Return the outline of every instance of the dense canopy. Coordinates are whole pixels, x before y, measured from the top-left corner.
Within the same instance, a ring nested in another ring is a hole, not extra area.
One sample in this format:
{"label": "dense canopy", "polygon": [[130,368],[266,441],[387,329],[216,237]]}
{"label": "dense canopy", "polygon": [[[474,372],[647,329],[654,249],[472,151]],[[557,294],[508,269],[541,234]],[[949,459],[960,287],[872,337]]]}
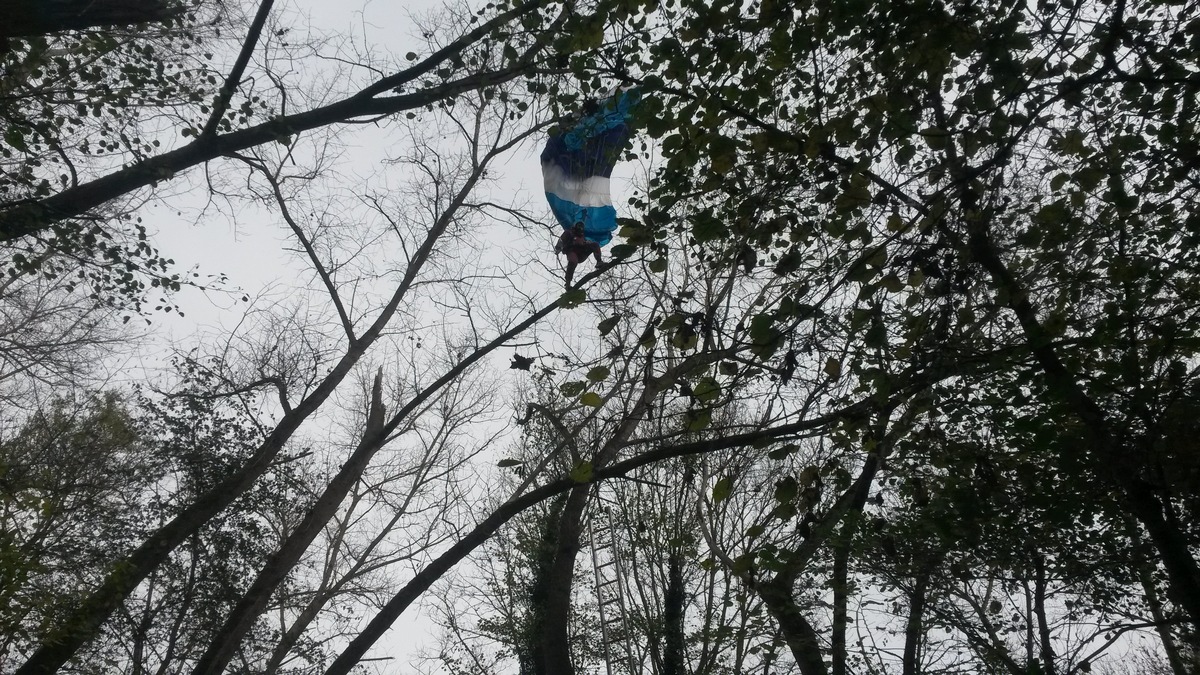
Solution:
{"label": "dense canopy", "polygon": [[[1200,103],[1200,4],[1182,1],[700,0],[504,0],[403,17],[381,4],[199,0],[194,3],[88,3],[88,11],[139,6],[150,14],[10,29],[0,53],[0,241],[6,273],[0,284],[0,673],[344,673],[414,669],[442,673],[723,675],[1194,673],[1200,668],[1200,300],[1197,113]],[[579,223],[615,260],[562,292],[545,231]],[[634,187],[615,205],[609,180],[618,160]],[[517,175],[540,149],[548,208],[531,176]],[[401,640],[414,617],[430,639],[416,647]]]}

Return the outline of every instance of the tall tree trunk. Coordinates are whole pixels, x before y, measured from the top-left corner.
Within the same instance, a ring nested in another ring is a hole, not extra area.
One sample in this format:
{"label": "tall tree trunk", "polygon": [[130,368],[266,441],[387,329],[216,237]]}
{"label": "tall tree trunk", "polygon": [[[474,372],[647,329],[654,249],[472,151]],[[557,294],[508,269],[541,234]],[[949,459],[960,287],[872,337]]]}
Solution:
{"label": "tall tree trunk", "polygon": [[583,515],[591,485],[584,485],[573,489],[570,493],[559,521],[554,557],[545,586],[544,627],[541,644],[545,675],[575,675],[571,658],[569,624],[575,560],[580,547]]}
{"label": "tall tree trunk", "polygon": [[558,529],[565,498],[554,499],[542,525],[542,531],[538,549],[533,560],[534,571],[529,590],[529,607],[527,621],[523,637],[525,643],[517,646],[517,650],[520,664],[520,675],[547,675],[543,635],[546,623],[545,613],[554,560],[557,549]]}
{"label": "tall tree trunk", "polygon": [[1120,437],[1104,409],[1086,392],[1061,358],[1050,335],[1043,326],[1025,288],[1001,259],[999,250],[989,236],[988,225],[980,214],[977,193],[967,188],[961,195],[964,212],[973,214],[969,226],[968,246],[974,259],[988,272],[1008,308],[1012,310],[1021,326],[1027,345],[1043,373],[1049,386],[1074,413],[1082,423],[1091,457],[1099,474],[1119,490],[1129,511],[1145,528],[1167,572],[1169,597],[1187,613],[1193,630],[1200,629],[1200,566],[1190,552],[1187,538],[1175,521],[1166,496],[1161,494],[1143,478],[1144,454]]}
{"label": "tall tree trunk", "polygon": [[[580,547],[583,518],[592,484],[578,486],[570,492],[560,520],[557,548],[547,588],[543,645],[547,675],[574,675],[569,642],[569,620],[575,559]],[[593,471],[603,468],[612,462],[624,441],[629,437],[645,417],[653,402],[662,391],[672,386],[684,373],[724,357],[719,352],[687,358],[655,378],[652,374],[652,361],[647,356],[646,381],[638,400],[607,442],[594,453],[591,462]]]}
{"label": "tall tree trunk", "polygon": [[[1143,596],[1149,609],[1173,675],[1192,675],[1182,657],[1178,646],[1168,624],[1163,605],[1152,576],[1151,566],[1147,561],[1138,559],[1137,566],[1138,579],[1143,591]],[[1144,544],[1135,520],[1128,516],[1125,521],[1126,531],[1130,540],[1135,545],[1135,549],[1141,548]]]}
{"label": "tall tree trunk", "polygon": [[663,671],[661,675],[685,675],[684,656],[684,610],[686,597],[682,573],[683,565],[682,552],[678,546],[673,546],[669,554],[668,563],[668,585],[664,596],[663,609],[664,636],[662,656]]}
{"label": "tall tree trunk", "polygon": [[758,584],[756,590],[773,617],[779,624],[783,636],[802,675],[828,675],[816,631],[793,599],[791,577],[778,576],[769,581]]}
{"label": "tall tree trunk", "polygon": [[851,531],[851,526],[857,519],[849,516],[838,537],[833,540],[831,547],[834,556],[832,581],[833,597],[831,636],[831,675],[847,675],[847,658],[846,635],[848,624],[848,566]]}
{"label": "tall tree trunk", "polygon": [[1166,496],[1159,497],[1151,486],[1141,479],[1119,476],[1118,481],[1125,490],[1125,499],[1131,513],[1145,528],[1162,561],[1168,580],[1168,596],[1185,611],[1194,630],[1200,630],[1200,567],[1191,553],[1186,535],[1172,516]]}
{"label": "tall tree trunk", "polygon": [[1055,656],[1052,645],[1050,630],[1045,608],[1046,593],[1048,584],[1044,559],[1039,553],[1034,553],[1035,580],[1034,601],[1034,612],[1037,620],[1040,644],[1039,649],[1045,675],[1056,675]]}
{"label": "tall tree trunk", "polygon": [[905,631],[905,640],[902,664],[902,675],[917,675],[920,671],[920,648],[924,638],[924,624],[923,619],[932,565],[923,564],[918,569],[913,589],[909,596],[909,611]]}

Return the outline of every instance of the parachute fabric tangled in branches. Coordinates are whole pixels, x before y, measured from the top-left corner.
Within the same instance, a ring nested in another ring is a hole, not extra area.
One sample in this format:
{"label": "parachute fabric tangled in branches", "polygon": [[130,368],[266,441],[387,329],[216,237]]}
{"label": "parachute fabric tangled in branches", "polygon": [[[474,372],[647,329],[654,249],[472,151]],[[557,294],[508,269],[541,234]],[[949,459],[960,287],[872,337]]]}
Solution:
{"label": "parachute fabric tangled in branches", "polygon": [[617,225],[610,187],[611,172],[630,136],[629,117],[640,96],[635,88],[618,93],[595,104],[594,110],[586,110],[574,123],[551,134],[541,155],[541,160],[546,196],[552,211],[564,230],[569,230],[577,223],[583,223],[586,238],[602,246],[609,242]]}

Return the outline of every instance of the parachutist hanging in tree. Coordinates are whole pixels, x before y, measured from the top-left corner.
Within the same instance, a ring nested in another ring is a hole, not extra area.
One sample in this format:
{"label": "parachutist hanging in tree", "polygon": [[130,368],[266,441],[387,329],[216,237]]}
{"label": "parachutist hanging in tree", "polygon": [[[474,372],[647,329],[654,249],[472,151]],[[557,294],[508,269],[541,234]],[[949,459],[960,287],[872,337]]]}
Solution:
{"label": "parachutist hanging in tree", "polygon": [[577,223],[572,229],[563,233],[556,244],[555,251],[567,256],[567,264],[565,276],[565,286],[570,287],[576,267],[583,260],[590,256],[594,256],[598,267],[603,263],[600,245],[586,238],[583,223]]}
{"label": "parachutist hanging in tree", "polygon": [[625,90],[601,101],[590,101],[584,104],[580,116],[564,127],[552,131],[541,156],[545,193],[552,211],[564,230],[555,247],[556,252],[567,255],[566,286],[570,286],[576,266],[584,259],[594,255],[598,265],[602,263],[600,251],[611,239],[617,225],[616,211],[612,203],[610,179],[613,168],[631,134],[627,122],[640,97],[638,90]]}

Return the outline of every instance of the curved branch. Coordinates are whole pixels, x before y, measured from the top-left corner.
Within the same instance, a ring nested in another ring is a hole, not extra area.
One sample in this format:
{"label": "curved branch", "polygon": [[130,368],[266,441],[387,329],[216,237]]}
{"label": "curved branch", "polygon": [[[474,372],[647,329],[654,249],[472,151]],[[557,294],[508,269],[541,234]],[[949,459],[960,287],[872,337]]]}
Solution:
{"label": "curved branch", "polygon": [[[0,242],[7,242],[40,233],[59,222],[80,216],[107,202],[137,190],[172,178],[178,173],[220,157],[316,128],[349,123],[357,118],[389,115],[426,106],[467,91],[503,84],[525,73],[546,45],[540,42],[517,61],[505,68],[471,75],[407,94],[377,97],[381,83],[392,79],[386,78],[348,98],[303,112],[279,117],[257,125],[222,135],[201,135],[187,145],[140,162],[34,202],[12,206],[0,212]],[[469,34],[477,37],[497,28],[513,18],[548,4],[553,0],[535,0],[519,8],[500,15]]]}

